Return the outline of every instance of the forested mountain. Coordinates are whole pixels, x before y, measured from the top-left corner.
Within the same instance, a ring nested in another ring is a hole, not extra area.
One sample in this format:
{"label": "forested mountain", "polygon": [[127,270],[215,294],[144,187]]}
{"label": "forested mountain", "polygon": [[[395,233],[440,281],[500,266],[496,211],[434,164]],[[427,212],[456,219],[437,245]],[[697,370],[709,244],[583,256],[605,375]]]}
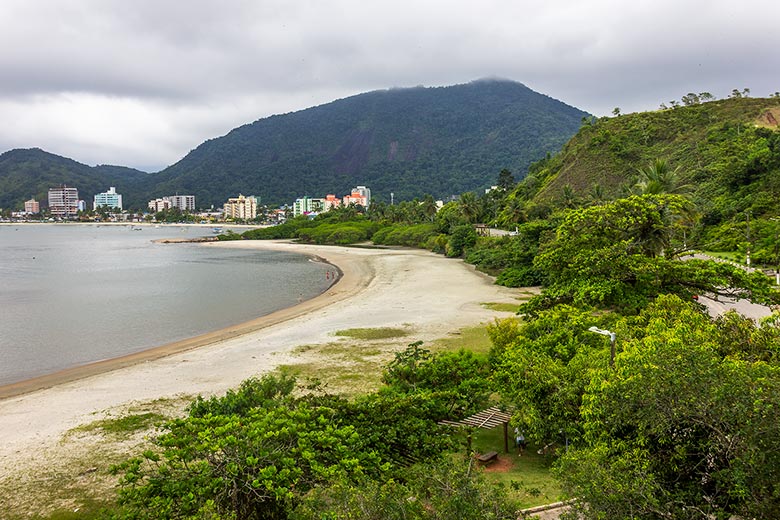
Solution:
{"label": "forested mountain", "polygon": [[105,166],[91,167],[37,150],[12,150],[0,158],[0,207],[19,208],[30,195],[41,197],[50,186],[64,183],[78,187],[85,198],[114,184],[129,206],[142,207],[148,199],[178,192],[194,194],[199,206],[218,205],[237,193],[259,195],[265,203],[282,204],[304,195],[343,194],[356,185],[369,185],[376,200],[389,200],[391,191],[399,201],[429,194],[442,197],[490,186],[504,167],[521,179],[531,163],[557,150],[577,131],[586,113],[517,83],[503,80],[482,80],[451,87],[394,89],[361,94],[297,112],[265,118],[232,130],[226,135],[203,143],[175,164],[156,174],[145,175],[136,170]]}
{"label": "forested mountain", "polygon": [[91,208],[91,201],[94,194],[102,192],[113,186],[126,197],[140,199],[143,183],[148,174],[131,168],[103,165],[92,167],[67,158],[52,154],[39,149],[14,149],[0,155],[0,208],[22,209],[24,201],[32,197],[39,201],[47,201],[48,188],[64,184],[78,188],[80,198],[86,200]]}
{"label": "forested mountain", "polygon": [[366,93],[297,112],[265,118],[233,130],[225,136],[205,142],[177,163],[155,175],[154,193],[181,192],[194,193],[201,203],[219,203],[238,193],[259,195],[268,203],[284,203],[302,195],[323,196],[328,193],[342,194],[357,184],[369,186],[375,199],[388,200],[392,191],[398,201],[429,194],[440,197],[491,186],[503,167],[522,177],[530,163],[558,150],[578,129],[586,113],[531,90],[520,83],[495,80],[482,80],[466,84],[447,87],[396,89]]}

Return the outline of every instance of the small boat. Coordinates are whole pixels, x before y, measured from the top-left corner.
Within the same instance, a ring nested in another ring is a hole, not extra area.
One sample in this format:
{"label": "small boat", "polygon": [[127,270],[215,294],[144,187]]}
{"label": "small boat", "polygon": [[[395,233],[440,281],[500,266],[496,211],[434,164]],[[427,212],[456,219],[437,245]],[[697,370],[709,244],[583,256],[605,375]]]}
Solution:
{"label": "small boat", "polygon": [[221,234],[223,231],[224,230],[220,227],[215,227],[212,229],[212,233],[215,234]]}

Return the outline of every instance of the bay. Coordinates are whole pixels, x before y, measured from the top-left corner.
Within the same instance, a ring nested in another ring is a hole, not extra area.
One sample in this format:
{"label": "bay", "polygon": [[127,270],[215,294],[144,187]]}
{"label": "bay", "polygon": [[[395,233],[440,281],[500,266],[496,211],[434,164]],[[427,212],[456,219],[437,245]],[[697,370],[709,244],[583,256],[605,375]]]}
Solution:
{"label": "bay", "polygon": [[215,248],[193,243],[161,244],[152,241],[162,238],[189,238],[211,235],[211,228],[180,226],[142,227],[69,224],[0,225],[0,386],[100,360],[119,357],[250,320],[293,305],[323,292],[331,282],[325,271],[333,271],[333,267],[302,255],[273,251]]}

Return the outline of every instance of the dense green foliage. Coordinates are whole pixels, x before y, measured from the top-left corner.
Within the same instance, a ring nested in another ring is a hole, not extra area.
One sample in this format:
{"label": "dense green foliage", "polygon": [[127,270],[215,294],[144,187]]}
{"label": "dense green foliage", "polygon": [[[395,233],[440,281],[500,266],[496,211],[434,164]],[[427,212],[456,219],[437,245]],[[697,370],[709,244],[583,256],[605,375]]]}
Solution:
{"label": "dense green foliage", "polygon": [[697,260],[679,261],[678,254],[683,248],[684,229],[690,226],[693,209],[689,201],[678,195],[643,195],[620,199],[611,203],[567,212],[553,239],[546,243],[532,264],[545,275],[546,284],[543,297],[547,305],[556,302],[573,302],[578,305],[620,306],[630,309],[642,308],[660,293],[673,293],[685,297],[703,293],[749,297],[755,301],[773,301],[777,296],[771,296],[770,280],[761,273],[748,274],[744,270],[728,264]]}
{"label": "dense green foliage", "polygon": [[[591,311],[563,305],[541,312],[520,326],[512,322],[497,322],[491,329],[494,377],[505,396],[518,406],[514,421],[532,438],[561,454],[557,473],[571,496],[578,497],[577,510],[586,518],[733,518],[770,518],[778,512],[777,475],[780,432],[774,416],[780,403],[780,329],[777,315],[759,327],[752,321],[732,313],[712,321],[695,303],[672,295],[661,296],[635,317],[596,314]],[[617,355],[611,367],[609,340],[587,330],[595,325],[617,332]]]}
{"label": "dense green foliage", "polygon": [[[629,323],[614,370],[603,368],[594,374],[584,393],[581,424],[586,441],[562,457],[559,475],[569,489],[583,499],[582,508],[593,518],[631,517],[636,518],[772,518],[780,508],[777,490],[780,436],[775,412],[780,404],[780,367],[777,363],[780,344],[777,322],[758,329],[753,322],[730,315],[717,324],[678,299],[665,297],[647,309],[636,323]],[[733,327],[759,339],[766,350],[758,356],[772,362],[754,359],[754,346],[733,336]],[[723,346],[730,344],[739,348],[724,356]]]}
{"label": "dense green foliage", "polygon": [[115,471],[121,475],[118,509],[111,516],[124,519],[207,518],[264,519],[307,518],[341,518],[340,513],[372,503],[377,515],[422,519],[450,518],[454,509],[463,510],[463,518],[515,518],[516,512],[502,494],[471,470],[469,461],[453,454],[459,443],[449,430],[436,424],[443,419],[456,419],[484,405],[490,393],[487,361],[467,352],[432,355],[415,343],[395,358],[385,373],[386,386],[376,393],[361,395],[350,401],[316,391],[296,390],[295,380],[283,374],[248,380],[222,397],[200,398],[193,402],[186,417],[169,422],[154,440],[155,448],[118,466]]}
{"label": "dense green foliage", "polygon": [[[777,120],[780,115],[780,100],[740,97],[661,110],[587,121],[576,136],[567,143],[561,152],[532,165],[525,179],[509,197],[509,203],[502,208],[498,221],[506,225],[518,219],[533,219],[555,208],[597,204],[634,194],[678,193],[687,195],[702,217],[689,237],[689,245],[712,251],[747,250],[748,243],[758,237],[748,230],[748,220],[779,216],[777,202],[780,198],[780,137]],[[779,261],[778,254],[768,251],[774,263]]]}

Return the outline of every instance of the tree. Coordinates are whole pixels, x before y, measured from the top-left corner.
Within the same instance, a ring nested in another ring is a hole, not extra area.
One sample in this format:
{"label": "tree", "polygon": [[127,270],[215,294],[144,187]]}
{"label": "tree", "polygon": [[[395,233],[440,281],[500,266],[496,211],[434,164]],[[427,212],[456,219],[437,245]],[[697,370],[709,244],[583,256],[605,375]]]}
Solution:
{"label": "tree", "polygon": [[507,497],[506,488],[494,486],[481,472],[473,470],[471,461],[460,459],[449,462],[415,465],[406,470],[404,478],[385,482],[365,481],[358,484],[340,483],[328,488],[320,488],[309,494],[303,504],[290,516],[294,520],[330,520],[352,518],[366,520],[435,520],[456,518],[462,520],[516,520],[517,508]]}
{"label": "tree", "polygon": [[196,401],[187,417],[168,422],[165,432],[154,440],[157,449],[148,451],[121,464],[114,471],[122,473],[119,501],[123,507],[121,518],[193,518],[216,512],[221,518],[254,519],[284,519],[299,497],[313,487],[337,478],[353,478],[383,469],[381,461],[374,452],[362,450],[363,441],[352,426],[339,424],[337,408],[321,405],[312,399],[295,400],[290,396],[292,388],[288,380],[267,376],[262,380],[249,383],[222,398]]}
{"label": "tree", "polygon": [[687,95],[683,96],[681,100],[685,106],[691,106],[698,105],[701,100],[700,96],[694,93],[688,93]]}
{"label": "tree", "polygon": [[612,111],[612,114],[616,117],[620,116],[621,112],[620,108],[619,107],[615,107]]}
{"label": "tree", "polygon": [[528,313],[559,303],[571,303],[580,306],[615,307],[627,312],[636,312],[661,293],[672,293],[688,299],[693,294],[709,293],[750,299],[759,302],[779,301],[778,293],[771,288],[770,280],[761,273],[748,273],[729,264],[698,260],[678,261],[675,256],[685,249],[683,232],[692,225],[692,203],[678,195],[644,195],[620,199],[611,203],[568,212],[558,227],[554,238],[542,245],[533,265],[542,273],[546,281],[542,294],[531,299],[523,308]]}
{"label": "tree", "polygon": [[502,169],[497,180],[497,184],[499,188],[505,191],[509,191],[513,189],[516,183],[512,172],[507,169]]}
{"label": "tree", "polygon": [[466,192],[461,195],[458,204],[460,213],[468,223],[476,223],[480,216],[479,202],[474,192]]}
{"label": "tree", "polygon": [[[584,518],[767,518],[776,516],[780,503],[776,485],[780,476],[780,427],[774,417],[780,403],[780,366],[731,355],[724,356],[720,349],[724,332],[689,303],[674,297],[662,297],[624,332],[615,368],[594,372],[582,398],[583,442],[563,454],[557,472],[567,492],[579,499],[575,507]],[[780,348],[777,330],[772,330],[772,350]]]}
{"label": "tree", "polygon": [[636,184],[640,193],[645,194],[659,195],[664,193],[685,195],[691,192],[692,186],[684,182],[679,166],[673,170],[669,168],[668,163],[662,159],[656,159],[649,167],[637,169],[641,179]]}
{"label": "tree", "polygon": [[503,397],[511,402],[516,410],[512,422],[523,429],[527,436],[542,445],[554,443],[559,447],[571,441],[575,442],[582,436],[580,410],[582,397],[593,370],[599,367],[606,367],[609,362],[609,345],[603,338],[588,331],[589,327],[598,324],[591,312],[566,305],[560,305],[526,318],[526,322],[517,327],[512,321],[498,321],[488,328],[492,344],[490,355],[494,369],[494,380]]}
{"label": "tree", "polygon": [[473,226],[468,224],[457,226],[452,229],[450,237],[447,244],[446,253],[447,257],[460,257],[470,248],[476,244],[478,238]]}

